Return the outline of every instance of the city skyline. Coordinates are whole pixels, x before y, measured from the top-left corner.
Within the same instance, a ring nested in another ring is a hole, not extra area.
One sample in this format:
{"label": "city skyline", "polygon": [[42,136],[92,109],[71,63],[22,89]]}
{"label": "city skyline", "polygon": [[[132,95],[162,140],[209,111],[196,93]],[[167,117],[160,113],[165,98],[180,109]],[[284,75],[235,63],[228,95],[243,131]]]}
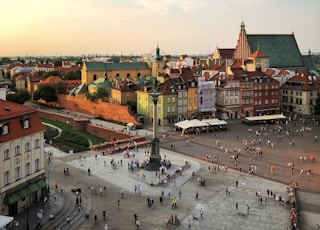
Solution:
{"label": "city skyline", "polygon": [[293,31],[299,48],[302,53],[310,52],[319,52],[320,29],[320,2],[316,0],[300,1],[281,0],[233,0],[218,1],[206,0],[178,0],[174,1],[166,0],[120,0],[114,1],[94,0],[66,1],[58,0],[52,1],[33,0],[25,1],[18,0],[2,2],[2,11],[0,18],[3,23],[0,33],[0,56],[62,56],[88,54],[129,55],[127,54],[139,55],[149,53],[155,53],[155,49],[158,44],[162,55],[170,54],[175,55],[183,54],[196,55],[213,53],[216,47],[223,48],[236,48],[241,21],[245,22],[247,34],[291,34]]}

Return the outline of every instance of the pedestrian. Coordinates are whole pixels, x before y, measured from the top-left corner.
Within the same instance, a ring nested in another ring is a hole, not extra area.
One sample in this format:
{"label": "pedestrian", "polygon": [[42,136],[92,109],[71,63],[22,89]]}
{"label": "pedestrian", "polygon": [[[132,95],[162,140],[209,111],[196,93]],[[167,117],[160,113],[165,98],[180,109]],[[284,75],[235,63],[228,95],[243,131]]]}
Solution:
{"label": "pedestrian", "polygon": [[226,195],[228,195],[228,187],[226,187],[225,190]]}
{"label": "pedestrian", "polygon": [[58,189],[58,185],[56,181],[55,186],[55,188]]}
{"label": "pedestrian", "polygon": [[104,208],[102,212],[104,220],[106,219],[106,210]]}
{"label": "pedestrian", "polygon": [[250,208],[247,204],[247,215],[249,215],[249,212]]}
{"label": "pedestrian", "polygon": [[88,168],[88,174],[90,177],[91,172],[90,168]]}
{"label": "pedestrian", "polygon": [[120,208],[120,200],[118,200],[117,203],[117,207]]}
{"label": "pedestrian", "polygon": [[161,195],[159,198],[161,205],[163,201],[163,197]]}
{"label": "pedestrian", "polygon": [[231,195],[231,188],[229,186],[228,190],[228,194]]}
{"label": "pedestrian", "polygon": [[136,213],[134,215],[134,221],[136,222],[138,217]]}
{"label": "pedestrian", "polygon": [[124,188],[121,188],[121,198],[125,197],[124,196]]}
{"label": "pedestrian", "polygon": [[179,199],[181,199],[182,195],[182,191],[180,189],[179,194]]}
{"label": "pedestrian", "polygon": [[199,209],[201,219],[203,219],[203,209],[201,207],[200,210]]}
{"label": "pedestrian", "polygon": [[135,185],[134,187],[135,195],[137,191],[137,185]]}
{"label": "pedestrian", "polygon": [[236,210],[238,213],[238,202],[236,202]]}
{"label": "pedestrian", "polygon": [[95,212],[94,217],[95,221],[97,221],[97,214]]}
{"label": "pedestrian", "polygon": [[199,197],[198,191],[196,191],[196,197],[195,197],[198,201],[198,195]]}
{"label": "pedestrian", "polygon": [[100,195],[101,197],[103,190],[103,188],[101,187],[99,189]]}
{"label": "pedestrian", "polygon": [[238,181],[236,181],[236,188],[238,188]]}
{"label": "pedestrian", "polygon": [[170,199],[171,194],[172,193],[168,192],[168,198]]}
{"label": "pedestrian", "polygon": [[61,186],[60,190],[61,192],[62,193],[63,193],[64,187],[65,186]]}

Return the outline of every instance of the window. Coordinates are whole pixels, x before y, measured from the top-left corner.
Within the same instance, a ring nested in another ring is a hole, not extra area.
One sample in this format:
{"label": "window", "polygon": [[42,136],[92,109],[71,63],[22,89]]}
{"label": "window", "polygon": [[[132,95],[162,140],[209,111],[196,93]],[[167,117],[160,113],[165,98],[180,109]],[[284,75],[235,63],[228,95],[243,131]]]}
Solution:
{"label": "window", "polygon": [[172,97],[172,102],[175,102],[175,97]]}
{"label": "window", "polygon": [[192,90],[189,90],[189,94],[192,94]]}
{"label": "window", "polygon": [[40,169],[40,163],[39,159],[36,159],[35,162],[35,171],[39,171]]}
{"label": "window", "polygon": [[30,162],[29,162],[27,163],[26,164],[26,176],[30,175]]}
{"label": "window", "polygon": [[10,157],[9,153],[10,153],[9,149],[5,149],[4,152],[4,160],[11,158]]}
{"label": "window", "polygon": [[167,99],[167,103],[170,103],[171,102],[171,98],[169,96]]}
{"label": "window", "polygon": [[269,105],[269,102],[267,98],[265,101],[266,106],[268,103]]}
{"label": "window", "polygon": [[20,146],[16,146],[15,149],[15,156],[20,155],[21,154],[20,150]]}
{"label": "window", "polygon": [[3,125],[2,130],[2,135],[8,134],[9,132],[9,126],[7,125]]}
{"label": "window", "polygon": [[192,111],[192,106],[189,106],[189,111]]}
{"label": "window", "polygon": [[172,106],[172,112],[176,112],[176,107],[174,106]]}
{"label": "window", "polygon": [[30,128],[30,124],[28,119],[25,119],[23,122],[23,128],[26,129]]}
{"label": "window", "polygon": [[35,142],[35,149],[40,148],[40,143],[39,139],[36,139]]}
{"label": "window", "polygon": [[187,92],[183,92],[183,97],[187,97]]}
{"label": "window", "polygon": [[158,107],[157,110],[158,113],[161,113],[161,107]]}
{"label": "window", "polygon": [[20,179],[20,167],[16,167],[15,170],[15,179],[18,180]]}
{"label": "window", "polygon": [[192,98],[189,98],[189,103],[192,103]]}
{"label": "window", "polygon": [[[266,96],[268,96],[268,92],[266,90],[265,95]],[[273,91],[272,90],[272,92],[273,92]]]}
{"label": "window", "polygon": [[198,107],[196,106],[194,106],[194,110],[197,111],[198,109]]}
{"label": "window", "polygon": [[5,171],[4,174],[4,185],[8,185],[10,182],[9,171]]}
{"label": "window", "polygon": [[27,152],[31,150],[31,147],[30,142],[27,142],[25,145],[25,152]]}
{"label": "window", "polygon": [[167,108],[167,112],[170,113],[171,111],[171,107],[169,105]]}

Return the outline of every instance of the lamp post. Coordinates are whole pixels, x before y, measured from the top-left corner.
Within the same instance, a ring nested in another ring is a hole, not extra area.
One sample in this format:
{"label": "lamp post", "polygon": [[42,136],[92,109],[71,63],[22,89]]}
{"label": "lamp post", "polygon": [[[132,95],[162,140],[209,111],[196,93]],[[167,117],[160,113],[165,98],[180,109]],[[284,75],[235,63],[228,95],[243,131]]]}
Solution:
{"label": "lamp post", "polygon": [[48,153],[47,158],[48,174],[47,172],[48,180],[47,187],[48,195],[50,192],[49,184],[50,170],[50,159],[51,161],[50,156],[51,155],[49,151]]}
{"label": "lamp post", "polygon": [[29,230],[29,215],[28,211],[29,207],[29,182],[27,182],[27,217],[26,230]]}

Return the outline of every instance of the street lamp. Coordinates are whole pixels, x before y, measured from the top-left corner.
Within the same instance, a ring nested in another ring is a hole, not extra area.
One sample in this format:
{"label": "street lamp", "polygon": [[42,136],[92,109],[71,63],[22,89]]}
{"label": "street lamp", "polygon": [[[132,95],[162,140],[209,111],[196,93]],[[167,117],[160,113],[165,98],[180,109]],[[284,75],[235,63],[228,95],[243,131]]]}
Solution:
{"label": "street lamp", "polygon": [[29,230],[29,215],[28,211],[29,207],[29,182],[27,182],[27,217],[26,230]]}
{"label": "street lamp", "polygon": [[50,191],[49,184],[50,168],[50,159],[51,161],[50,156],[51,155],[49,151],[48,153],[47,158],[48,170],[48,174],[47,172],[48,177],[47,190],[49,195]]}

